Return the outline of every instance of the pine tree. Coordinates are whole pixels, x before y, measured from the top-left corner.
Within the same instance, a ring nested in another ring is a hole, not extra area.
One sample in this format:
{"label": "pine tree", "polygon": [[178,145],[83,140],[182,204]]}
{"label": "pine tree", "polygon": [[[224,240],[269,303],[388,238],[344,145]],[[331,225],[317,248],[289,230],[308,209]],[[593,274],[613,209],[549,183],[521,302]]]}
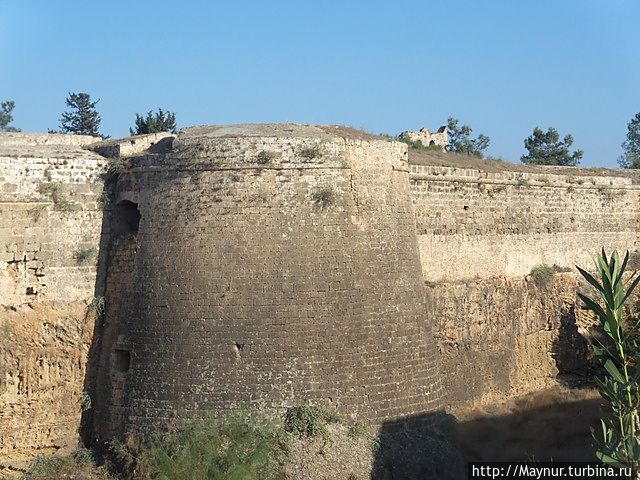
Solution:
{"label": "pine tree", "polygon": [[12,112],[15,107],[15,102],[10,100],[0,103],[0,132],[19,132],[21,129],[8,125],[13,121]]}
{"label": "pine tree", "polygon": [[558,131],[554,128],[549,128],[547,132],[542,131],[540,128],[536,127],[531,136],[524,140],[524,146],[528,151],[528,155],[521,156],[521,161],[526,164],[566,166],[576,166],[583,155],[583,150],[577,150],[570,154],[569,149],[573,143],[573,135],[567,134],[561,142]]}
{"label": "pine tree", "polygon": [[449,117],[447,127],[449,138],[449,142],[446,149],[449,151],[473,155],[482,158],[485,150],[489,147],[490,139],[487,135],[481,134],[475,139],[471,139],[472,128],[468,125],[459,126],[457,118]]}
{"label": "pine tree", "polygon": [[162,132],[167,132],[176,133],[176,122],[175,113],[168,111],[165,112],[162,108],[159,108],[157,113],[150,111],[147,113],[146,118],[136,113],[135,128],[130,128],[130,135],[137,135]]}
{"label": "pine tree", "polygon": [[98,132],[101,118],[95,107],[99,100],[91,101],[90,95],[86,93],[70,93],[66,100],[66,104],[71,110],[63,113],[60,122],[60,128],[62,133],[68,133],[80,135],[85,135],[100,136]]}
{"label": "pine tree", "polygon": [[628,132],[627,133],[627,139],[622,143],[623,154],[618,161],[621,167],[639,169],[640,167],[640,113],[637,113],[627,125]]}

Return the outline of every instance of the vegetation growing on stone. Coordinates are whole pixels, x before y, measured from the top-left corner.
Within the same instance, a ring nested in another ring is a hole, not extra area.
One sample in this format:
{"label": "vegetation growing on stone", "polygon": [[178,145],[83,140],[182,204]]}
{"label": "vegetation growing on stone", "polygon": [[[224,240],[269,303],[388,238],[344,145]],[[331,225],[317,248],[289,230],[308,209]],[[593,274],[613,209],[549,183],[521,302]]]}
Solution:
{"label": "vegetation growing on stone", "polygon": [[270,163],[277,157],[277,153],[272,151],[261,150],[254,158],[255,163],[262,164],[266,164]]}
{"label": "vegetation growing on stone", "polygon": [[300,157],[308,161],[321,158],[323,155],[321,148],[317,145],[303,148],[298,154]]}
{"label": "vegetation growing on stone", "polygon": [[312,193],[312,199],[315,205],[322,209],[328,208],[336,203],[338,199],[338,194],[333,188],[329,187],[322,187]]}
{"label": "vegetation growing on stone", "polygon": [[368,431],[367,426],[360,422],[356,422],[350,426],[347,434],[349,438],[356,439],[367,435]]}
{"label": "vegetation growing on stone", "polygon": [[77,261],[81,263],[89,260],[97,256],[98,251],[93,246],[89,248],[79,249],[73,253],[73,258]]}
{"label": "vegetation growing on stone", "polygon": [[48,182],[40,184],[39,189],[40,193],[49,196],[54,205],[54,210],[65,211],[76,211],[80,209],[79,205],[70,201],[67,197],[65,188],[63,184],[59,182]]}
{"label": "vegetation growing on stone", "polygon": [[571,271],[571,269],[567,267],[561,267],[557,265],[551,266],[542,264],[536,266],[531,269],[530,274],[535,284],[539,286],[546,286],[550,284],[554,277],[556,273],[567,272]]}
{"label": "vegetation growing on stone", "polygon": [[516,181],[518,186],[523,187],[529,186],[529,182],[522,174],[518,174],[516,177]]}

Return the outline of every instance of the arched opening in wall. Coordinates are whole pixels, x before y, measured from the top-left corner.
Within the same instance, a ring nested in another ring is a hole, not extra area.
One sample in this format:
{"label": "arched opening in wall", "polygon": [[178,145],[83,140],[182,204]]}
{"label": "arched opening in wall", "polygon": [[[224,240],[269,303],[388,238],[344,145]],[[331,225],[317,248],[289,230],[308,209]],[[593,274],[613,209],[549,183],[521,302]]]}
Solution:
{"label": "arched opening in wall", "polygon": [[435,141],[432,140],[429,142],[429,146],[433,146],[435,145]]}
{"label": "arched opening in wall", "polygon": [[123,200],[116,204],[112,214],[112,222],[111,224],[112,232],[117,235],[128,234],[135,234],[138,232],[140,219],[141,216],[137,204],[127,200]]}

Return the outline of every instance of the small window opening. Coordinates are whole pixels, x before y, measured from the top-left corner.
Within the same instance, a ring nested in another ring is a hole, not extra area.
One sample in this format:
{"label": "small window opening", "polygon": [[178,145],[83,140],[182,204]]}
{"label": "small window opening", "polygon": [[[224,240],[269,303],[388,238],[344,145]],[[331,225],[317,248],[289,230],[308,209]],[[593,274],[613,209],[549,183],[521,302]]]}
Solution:
{"label": "small window opening", "polygon": [[118,234],[124,234],[129,233],[136,234],[139,228],[139,224],[141,216],[137,204],[126,200],[124,200],[116,204],[113,213],[113,220],[112,225],[113,233]]}
{"label": "small window opening", "polygon": [[113,371],[120,373],[124,373],[128,371],[130,367],[130,353],[128,350],[120,349],[115,349],[113,355]]}

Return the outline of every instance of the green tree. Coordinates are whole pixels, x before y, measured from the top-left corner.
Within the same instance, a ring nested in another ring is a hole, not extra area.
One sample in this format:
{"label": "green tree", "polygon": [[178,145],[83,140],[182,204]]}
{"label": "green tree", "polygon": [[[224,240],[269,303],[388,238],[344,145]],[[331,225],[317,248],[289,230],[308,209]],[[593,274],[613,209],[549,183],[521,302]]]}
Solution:
{"label": "green tree", "polygon": [[573,143],[573,135],[567,134],[561,142],[558,131],[554,128],[549,128],[547,132],[543,132],[540,128],[536,127],[532,135],[524,140],[524,146],[528,151],[528,155],[521,156],[521,161],[526,164],[568,166],[576,166],[579,162],[583,155],[583,151],[579,149],[570,154],[569,149]]}
{"label": "green tree", "polygon": [[487,149],[490,143],[490,138],[484,134],[480,134],[476,139],[471,139],[472,128],[467,125],[460,125],[457,119],[450,117],[448,120],[447,131],[448,129],[449,142],[447,146],[447,151],[462,153],[470,155],[474,155],[482,158],[485,150]]}
{"label": "green tree", "polygon": [[63,113],[60,122],[60,129],[62,133],[68,133],[80,135],[86,135],[99,136],[99,129],[101,118],[96,109],[96,105],[100,100],[91,101],[90,95],[86,93],[70,93],[66,100],[66,105],[71,109]]}
{"label": "green tree", "polygon": [[601,425],[597,431],[592,429],[592,434],[596,444],[597,456],[604,463],[614,465],[625,465],[632,469],[632,478],[638,478],[640,463],[640,390],[638,382],[640,378],[640,350],[639,323],[638,319],[625,314],[625,304],[640,281],[640,277],[636,272],[630,276],[624,275],[629,262],[629,251],[622,260],[615,250],[608,259],[604,249],[596,260],[597,278],[578,267],[579,273],[595,288],[599,298],[593,299],[581,293],[577,293],[587,307],[597,315],[603,331],[608,338],[596,345],[592,345],[592,349],[607,373],[604,377],[595,379],[599,390],[605,402],[605,414],[601,419]]}
{"label": "green tree", "polygon": [[10,100],[0,103],[0,132],[19,132],[20,129],[9,125],[13,120],[12,112],[15,107],[15,102]]}
{"label": "green tree", "polygon": [[628,132],[627,133],[627,139],[622,143],[623,153],[622,155],[618,160],[619,165],[624,168],[632,168],[636,169],[640,168],[640,113],[637,113],[627,125]]}
{"label": "green tree", "polygon": [[149,111],[145,117],[136,113],[135,128],[130,128],[130,135],[137,135],[161,132],[169,132],[176,133],[176,120],[175,113],[169,111],[165,111],[160,107],[157,112]]}

